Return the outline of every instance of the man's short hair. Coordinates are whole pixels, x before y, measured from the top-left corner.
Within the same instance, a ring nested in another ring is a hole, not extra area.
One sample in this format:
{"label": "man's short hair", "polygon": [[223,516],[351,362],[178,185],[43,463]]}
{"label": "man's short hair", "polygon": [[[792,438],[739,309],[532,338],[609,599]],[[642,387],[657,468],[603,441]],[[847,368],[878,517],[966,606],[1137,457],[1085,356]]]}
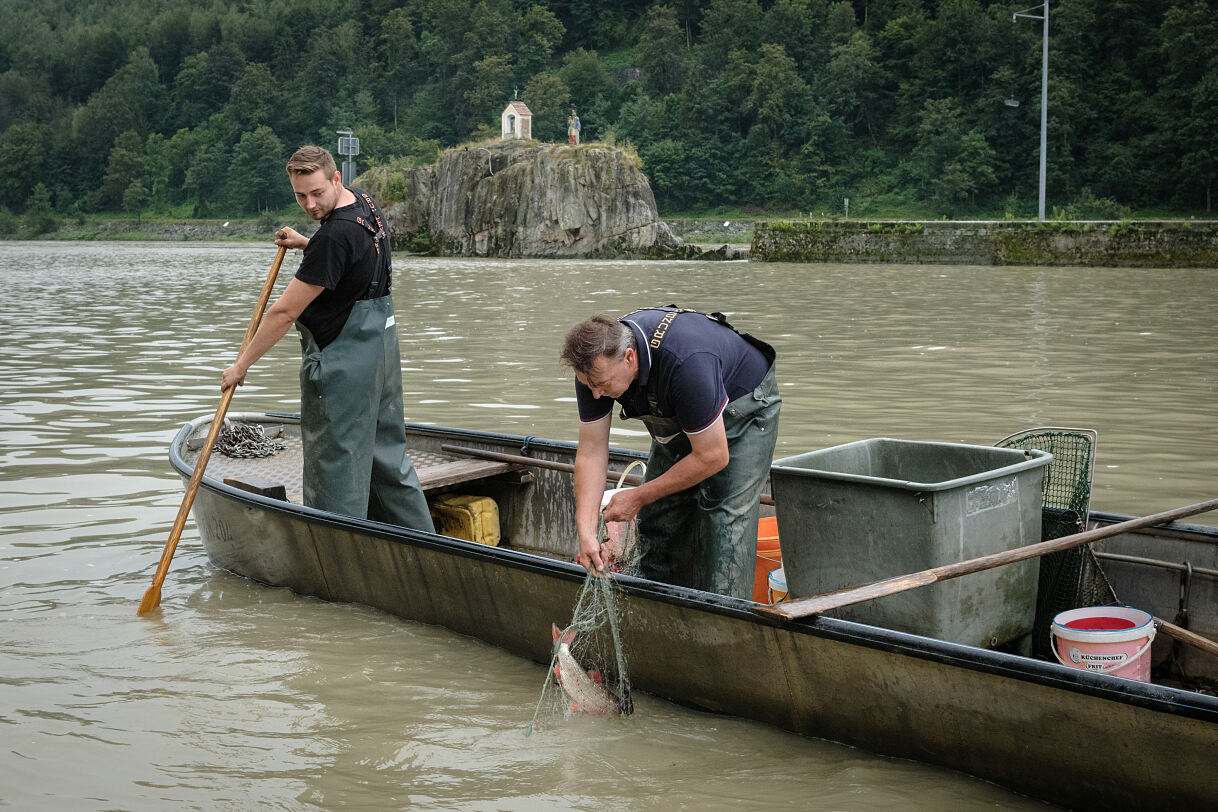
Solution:
{"label": "man's short hair", "polygon": [[332,154],[326,149],[313,145],[301,146],[291,157],[286,166],[287,172],[292,175],[309,175],[320,170],[325,172],[328,177],[333,175],[337,170]]}
{"label": "man's short hair", "polygon": [[604,315],[597,315],[587,319],[571,328],[567,333],[560,356],[561,360],[578,373],[588,374],[599,358],[606,357],[615,362],[620,360],[627,349],[638,348],[632,329],[619,321]]}

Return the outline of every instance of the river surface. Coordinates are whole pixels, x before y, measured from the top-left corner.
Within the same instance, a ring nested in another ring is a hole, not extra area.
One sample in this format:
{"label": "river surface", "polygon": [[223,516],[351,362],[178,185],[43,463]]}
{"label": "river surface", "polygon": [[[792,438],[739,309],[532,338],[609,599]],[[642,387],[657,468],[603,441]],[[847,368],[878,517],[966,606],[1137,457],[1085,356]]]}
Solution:
{"label": "river surface", "polygon": [[[638,696],[635,716],[609,722],[580,716],[525,737],[546,674],[543,667],[441,629],[406,622],[360,606],[333,605],[256,584],[211,567],[189,522],[164,587],[161,612],[137,616],[183,494],[167,463],[167,443],[184,421],[215,410],[220,370],[232,361],[275,251],[269,244],[0,243],[0,564],[0,807],[28,810],[472,809],[771,809],[850,810],[1041,809],[1045,806],[973,778]],[[1043,425],[1091,427],[1100,432],[1093,508],[1129,513],[1153,512],[1212,498],[1218,490],[1218,270],[1176,270],[597,261],[513,261],[398,258],[394,294],[403,349],[407,419],[573,440],[577,434],[571,378],[556,359],[561,334],[585,315],[667,303],[723,312],[777,347],[783,398],[778,457],[873,437],[991,444],[1013,431]],[[297,411],[296,340],[290,335],[251,372],[231,409]],[[617,424],[615,442],[642,449],[642,436]],[[289,253],[279,288],[300,261]]]}

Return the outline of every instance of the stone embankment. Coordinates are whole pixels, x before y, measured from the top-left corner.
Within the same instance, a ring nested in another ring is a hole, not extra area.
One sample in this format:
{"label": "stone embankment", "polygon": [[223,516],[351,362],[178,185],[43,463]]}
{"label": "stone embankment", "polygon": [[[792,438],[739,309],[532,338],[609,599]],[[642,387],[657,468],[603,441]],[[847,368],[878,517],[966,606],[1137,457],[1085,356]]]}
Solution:
{"label": "stone embankment", "polygon": [[649,183],[632,158],[620,149],[601,145],[542,144],[512,140],[448,150],[435,165],[405,169],[378,166],[356,180],[385,206],[394,246],[446,255],[512,257],[679,257],[700,255],[700,249],[684,246],[659,217]]}
{"label": "stone embankment", "polygon": [[[60,226],[55,235],[55,239],[88,240],[212,241],[225,240],[251,240],[260,238],[273,239],[273,229],[248,220],[225,223],[209,222],[137,222],[130,220],[95,221],[86,225],[67,223]],[[308,228],[302,224],[308,222],[306,217],[298,228]]]}
{"label": "stone embankment", "polygon": [[749,258],[762,261],[956,264],[973,265],[1030,265],[1128,267],[1218,267],[1218,221],[1181,221],[922,221],[776,221],[756,224]]}

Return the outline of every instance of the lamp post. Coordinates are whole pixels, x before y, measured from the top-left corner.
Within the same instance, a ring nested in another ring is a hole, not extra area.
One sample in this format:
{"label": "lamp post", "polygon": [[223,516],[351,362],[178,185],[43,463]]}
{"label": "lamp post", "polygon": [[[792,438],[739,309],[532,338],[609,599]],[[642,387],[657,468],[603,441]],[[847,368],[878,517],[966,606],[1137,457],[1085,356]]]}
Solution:
{"label": "lamp post", "polygon": [[[1047,101],[1048,79],[1048,32],[1049,10],[1048,0],[1044,1],[1043,5],[1030,8],[1013,14],[1012,19],[1013,24],[1020,17],[1043,21],[1042,68],[1040,147],[1039,165],[1039,201],[1038,218],[1041,222],[1045,221],[1046,159],[1047,155]],[[1027,13],[1036,9],[1042,9],[1042,14],[1038,15]]]}

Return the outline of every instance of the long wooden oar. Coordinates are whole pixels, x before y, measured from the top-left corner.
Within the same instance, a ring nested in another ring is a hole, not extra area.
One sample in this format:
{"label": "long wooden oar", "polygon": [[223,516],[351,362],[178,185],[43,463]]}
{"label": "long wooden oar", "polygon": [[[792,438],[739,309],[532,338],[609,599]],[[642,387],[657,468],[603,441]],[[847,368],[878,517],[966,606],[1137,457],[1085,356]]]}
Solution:
{"label": "long wooden oar", "polygon": [[[456,453],[499,461],[571,473],[575,470],[574,465],[570,464],[538,459],[534,458],[448,444],[442,444],[440,449],[452,453]],[[631,485],[638,485],[642,483],[643,479],[640,475],[630,474],[625,477],[624,482]],[[761,496],[759,500],[761,504],[774,505],[774,501],[771,497]],[[607,476],[607,481],[618,481],[619,475],[610,472]]]}
{"label": "long wooden oar", "polygon": [[1177,640],[1196,647],[1218,657],[1218,644],[1193,632],[1156,617],[1153,622],[1157,629]]}
{"label": "long wooden oar", "polygon": [[1026,560],[1139,529],[1218,509],[1218,498],[1207,501],[1079,533],[981,557],[807,598],[776,604],[754,606],[755,611],[790,619],[802,618],[873,599],[895,594],[942,581],[1008,564]]}
{"label": "long wooden oar", "polygon": [[[236,389],[235,384],[223,392],[204,445],[200,450],[196,465],[162,555],[151,586],[145,593],[137,611],[141,615],[158,607],[160,603],[161,587],[167,573],[179,539],[184,527],[229,405]],[[261,292],[260,298],[247,328],[238,357],[252,339],[261,321],[286,252],[286,247],[280,246]]]}

